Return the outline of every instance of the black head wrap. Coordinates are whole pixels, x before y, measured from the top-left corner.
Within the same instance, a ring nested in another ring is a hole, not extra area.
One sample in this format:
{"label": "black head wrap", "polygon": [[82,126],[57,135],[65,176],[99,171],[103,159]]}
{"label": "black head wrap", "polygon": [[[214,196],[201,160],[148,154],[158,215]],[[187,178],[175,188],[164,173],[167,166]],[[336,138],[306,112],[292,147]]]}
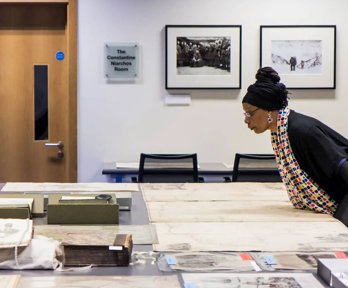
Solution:
{"label": "black head wrap", "polygon": [[277,72],[273,68],[269,67],[265,67],[258,70],[256,76],[257,81],[253,84],[248,87],[248,91],[244,97],[241,103],[248,103],[255,106],[268,111],[279,110],[286,107],[288,104],[288,92],[285,85],[279,82],[280,78]]}

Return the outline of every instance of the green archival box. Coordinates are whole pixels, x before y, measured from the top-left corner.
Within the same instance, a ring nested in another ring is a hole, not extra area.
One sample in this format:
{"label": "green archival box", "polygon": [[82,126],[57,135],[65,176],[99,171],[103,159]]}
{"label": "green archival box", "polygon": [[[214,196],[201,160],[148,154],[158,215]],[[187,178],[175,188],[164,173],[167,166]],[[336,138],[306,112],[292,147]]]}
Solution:
{"label": "green archival box", "polygon": [[0,200],[0,218],[15,218],[22,219],[31,218],[31,214],[34,200],[33,198],[25,197],[17,198],[19,197],[1,197]]}
{"label": "green archival box", "polygon": [[0,218],[11,218],[24,219],[31,218],[31,215],[29,207],[28,206],[26,207],[0,207]]}
{"label": "green archival box", "polygon": [[[15,192],[10,192],[12,193],[7,192],[4,192],[0,193],[0,202],[5,201],[7,200],[1,200],[4,198],[32,198],[33,200],[32,206],[29,212],[32,216],[37,217],[43,217],[44,215],[44,195],[39,193],[35,193]],[[1,218],[8,218],[6,217],[0,217]],[[16,217],[14,218],[18,218],[20,217]],[[21,215],[23,215],[22,212]],[[16,205],[11,205],[14,206]],[[5,214],[0,214],[3,215]]]}
{"label": "green archival box", "polygon": [[[47,209],[47,223],[50,224],[119,224],[119,206],[114,195],[111,200],[107,202],[103,201],[104,200],[98,201],[93,200],[89,202],[86,199],[66,201],[61,201],[62,195],[49,195]],[[70,196],[82,196],[77,194],[76,194]]]}

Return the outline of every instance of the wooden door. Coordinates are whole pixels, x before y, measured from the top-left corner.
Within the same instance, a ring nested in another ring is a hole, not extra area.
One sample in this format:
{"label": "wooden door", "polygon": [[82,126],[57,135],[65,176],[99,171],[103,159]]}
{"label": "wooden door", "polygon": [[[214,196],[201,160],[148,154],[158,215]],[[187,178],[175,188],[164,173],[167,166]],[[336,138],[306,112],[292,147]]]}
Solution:
{"label": "wooden door", "polygon": [[[76,34],[76,0],[72,1],[23,1],[12,1],[8,3],[0,2],[0,173],[0,182],[19,181],[44,182],[76,182]],[[63,148],[49,146],[60,142],[64,144]]]}

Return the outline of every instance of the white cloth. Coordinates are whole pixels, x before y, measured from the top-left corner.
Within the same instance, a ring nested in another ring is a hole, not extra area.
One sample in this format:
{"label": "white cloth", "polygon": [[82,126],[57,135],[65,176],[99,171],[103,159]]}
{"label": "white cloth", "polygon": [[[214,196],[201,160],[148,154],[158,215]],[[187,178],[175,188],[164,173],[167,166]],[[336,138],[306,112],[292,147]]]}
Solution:
{"label": "white cloth", "polygon": [[16,270],[33,269],[50,269],[54,270],[62,266],[62,261],[61,261],[63,253],[58,241],[43,236],[37,235],[31,241],[29,246],[25,247],[23,251],[17,253],[15,247],[13,248],[0,249],[0,255],[2,252],[8,254],[9,249],[13,250],[12,258],[4,261],[0,263],[0,269],[12,269]]}

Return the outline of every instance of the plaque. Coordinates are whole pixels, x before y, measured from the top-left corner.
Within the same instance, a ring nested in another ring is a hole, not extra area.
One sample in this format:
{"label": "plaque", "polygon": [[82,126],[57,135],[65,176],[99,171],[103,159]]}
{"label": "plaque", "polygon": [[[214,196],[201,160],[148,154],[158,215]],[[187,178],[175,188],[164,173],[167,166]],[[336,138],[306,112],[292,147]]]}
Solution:
{"label": "plaque", "polygon": [[135,42],[130,44],[106,44],[104,50],[104,65],[105,77],[108,79],[133,79],[137,78],[138,74],[138,46]]}

